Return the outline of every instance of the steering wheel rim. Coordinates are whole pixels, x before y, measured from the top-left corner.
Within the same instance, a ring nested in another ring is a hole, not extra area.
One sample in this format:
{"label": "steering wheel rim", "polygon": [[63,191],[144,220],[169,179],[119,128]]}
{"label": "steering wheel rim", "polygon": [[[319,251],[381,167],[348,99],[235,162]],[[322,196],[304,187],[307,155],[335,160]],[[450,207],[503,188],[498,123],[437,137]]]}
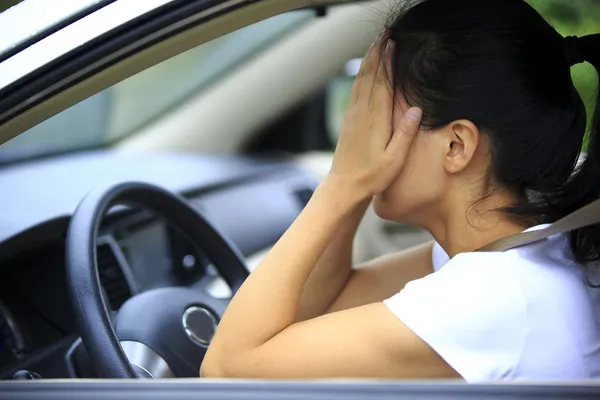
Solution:
{"label": "steering wheel rim", "polygon": [[249,274],[241,255],[236,249],[198,210],[194,208],[183,198],[157,186],[145,183],[134,182],[130,183],[115,183],[98,186],[85,196],[75,211],[70,223],[66,241],[66,262],[68,287],[80,336],[100,378],[120,378],[133,379],[139,376],[125,354],[112,324],[109,309],[102,294],[102,285],[99,277],[96,253],[97,249],[97,237],[103,217],[112,206],[125,204],[148,209],[160,215],[177,227],[191,239],[202,238],[204,244],[201,247],[234,293]]}

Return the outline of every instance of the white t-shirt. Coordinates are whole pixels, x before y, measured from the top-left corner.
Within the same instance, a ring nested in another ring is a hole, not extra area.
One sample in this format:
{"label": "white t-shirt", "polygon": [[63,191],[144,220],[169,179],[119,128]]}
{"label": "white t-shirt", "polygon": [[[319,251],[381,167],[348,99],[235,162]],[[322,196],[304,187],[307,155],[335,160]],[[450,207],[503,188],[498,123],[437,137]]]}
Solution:
{"label": "white t-shirt", "polygon": [[[424,278],[408,283],[402,291],[384,302],[404,324],[429,345],[468,382],[507,380],[567,380],[600,378],[600,290],[586,286],[584,269],[570,260],[568,238],[564,235],[556,235],[541,242],[504,252],[479,252],[458,254],[450,260],[442,248],[436,243],[432,254],[435,272]],[[529,230],[544,228],[540,226]]]}

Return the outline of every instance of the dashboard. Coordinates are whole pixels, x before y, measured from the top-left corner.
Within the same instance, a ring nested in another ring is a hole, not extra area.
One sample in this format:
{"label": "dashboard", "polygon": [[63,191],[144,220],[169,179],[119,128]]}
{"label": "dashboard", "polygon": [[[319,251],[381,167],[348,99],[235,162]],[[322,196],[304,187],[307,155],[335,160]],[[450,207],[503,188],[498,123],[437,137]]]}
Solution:
{"label": "dashboard", "polygon": [[[65,271],[65,238],[70,217],[77,204],[94,185],[106,180],[150,182],[182,194],[249,259],[257,259],[274,244],[305,206],[318,181],[286,160],[168,154],[126,154],[109,151],[97,151],[35,162],[0,169],[0,185],[5,193],[0,200],[2,215],[0,226],[0,379],[9,379],[16,370],[25,369],[38,373],[45,378],[95,377],[79,339],[68,296]],[[215,297],[229,298],[231,293],[202,250],[159,216],[144,210],[120,206],[109,211],[100,230],[97,250],[99,271],[106,301],[114,313],[132,296],[151,289],[173,286],[192,287],[207,291]]]}

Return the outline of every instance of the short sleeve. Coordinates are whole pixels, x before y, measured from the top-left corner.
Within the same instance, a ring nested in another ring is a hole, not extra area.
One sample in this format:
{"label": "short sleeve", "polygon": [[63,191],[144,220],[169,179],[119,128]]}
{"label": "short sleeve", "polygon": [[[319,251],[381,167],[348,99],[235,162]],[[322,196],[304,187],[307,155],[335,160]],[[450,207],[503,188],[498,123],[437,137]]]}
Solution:
{"label": "short sleeve", "polygon": [[408,283],[402,291],[384,302],[393,314],[443,358],[448,364],[468,382],[478,382],[508,379],[514,374],[526,341],[527,331],[527,310],[525,298],[520,288],[502,266],[502,261],[493,260],[493,257],[503,257],[490,253],[464,253],[456,256],[440,270],[421,279]]}
{"label": "short sleeve", "polygon": [[432,250],[432,262],[434,271],[439,271],[443,266],[449,262],[450,258],[445,251],[438,242],[434,242]]}

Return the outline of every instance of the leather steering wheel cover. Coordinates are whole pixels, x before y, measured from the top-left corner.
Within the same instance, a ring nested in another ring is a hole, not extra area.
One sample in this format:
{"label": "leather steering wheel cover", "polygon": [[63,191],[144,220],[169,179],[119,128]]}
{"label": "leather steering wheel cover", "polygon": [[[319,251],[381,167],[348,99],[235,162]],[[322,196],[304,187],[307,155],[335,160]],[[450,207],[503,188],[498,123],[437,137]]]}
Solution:
{"label": "leather steering wheel cover", "polygon": [[202,238],[203,244],[202,248],[234,292],[239,288],[248,275],[243,259],[237,250],[207,220],[199,211],[193,208],[183,198],[154,185],[143,183],[118,183],[96,187],[81,201],[71,220],[66,242],[66,257],[67,281],[77,326],[83,342],[100,378],[137,378],[136,372],[127,358],[112,325],[109,311],[103,297],[96,256],[97,237],[103,216],[113,205],[124,204],[133,205],[154,211],[176,226],[185,234],[191,238]]}

